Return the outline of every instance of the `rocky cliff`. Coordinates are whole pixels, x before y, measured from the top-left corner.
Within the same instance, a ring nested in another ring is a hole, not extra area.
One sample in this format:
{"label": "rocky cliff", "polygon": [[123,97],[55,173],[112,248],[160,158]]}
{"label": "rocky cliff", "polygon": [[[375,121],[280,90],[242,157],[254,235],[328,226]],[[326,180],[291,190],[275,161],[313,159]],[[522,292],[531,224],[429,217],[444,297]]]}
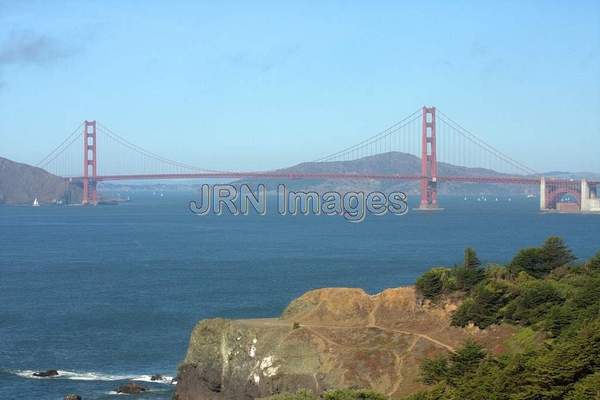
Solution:
{"label": "rocky cliff", "polygon": [[37,196],[39,203],[54,203],[59,201],[80,203],[81,195],[81,189],[71,184],[63,178],[51,174],[42,169],[28,165],[11,161],[7,159],[0,157],[0,204],[31,204]]}
{"label": "rocky cliff", "polygon": [[451,300],[438,305],[420,302],[412,286],[387,290],[375,295],[369,295],[360,289],[332,288],[311,291],[290,303],[279,319],[236,320],[214,319],[201,321],[193,331],[186,357],[180,368],[176,394],[177,400],[234,399],[248,399],[264,397],[277,393],[309,389],[316,393],[333,388],[354,387],[371,388],[397,399],[422,388],[419,378],[419,364],[424,358],[451,351],[468,338],[473,338],[493,352],[501,352],[504,340],[512,334],[512,327],[496,326],[486,330],[454,328],[449,326],[449,316],[456,306]]}

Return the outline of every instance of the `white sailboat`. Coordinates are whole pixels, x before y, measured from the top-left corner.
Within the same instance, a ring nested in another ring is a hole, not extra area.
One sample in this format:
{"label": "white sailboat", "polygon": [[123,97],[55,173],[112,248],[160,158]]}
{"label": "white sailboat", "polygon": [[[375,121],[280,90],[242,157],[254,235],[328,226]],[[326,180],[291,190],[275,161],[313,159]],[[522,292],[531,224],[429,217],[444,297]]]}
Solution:
{"label": "white sailboat", "polygon": [[34,200],[33,204],[31,205],[34,207],[39,207],[40,205],[38,201],[37,196]]}

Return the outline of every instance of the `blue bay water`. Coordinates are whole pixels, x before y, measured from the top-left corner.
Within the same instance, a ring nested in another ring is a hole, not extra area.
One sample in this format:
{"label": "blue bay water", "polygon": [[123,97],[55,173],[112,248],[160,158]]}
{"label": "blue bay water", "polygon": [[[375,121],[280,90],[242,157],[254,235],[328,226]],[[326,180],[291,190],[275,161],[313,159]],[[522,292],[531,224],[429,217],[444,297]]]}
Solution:
{"label": "blue bay water", "polygon": [[[519,248],[540,244],[549,235],[563,236],[578,256],[585,259],[600,249],[600,215],[539,214],[536,199],[520,199],[478,202],[454,198],[441,198],[446,211],[433,213],[410,212],[404,216],[367,217],[364,223],[352,224],[339,217],[313,216],[194,216],[186,208],[192,194],[166,194],[164,198],[135,194],[130,203],[114,206],[80,207],[0,207],[0,399],[62,399],[65,394],[75,392],[87,399],[115,399],[111,391],[131,377],[144,381],[153,373],[175,376],[178,363],[184,358],[191,329],[199,319],[219,316],[236,318],[278,316],[288,302],[309,289],[331,286],[361,287],[371,293],[390,287],[412,284],[417,276],[431,266],[460,263],[464,247],[475,246],[482,261],[507,262]],[[152,390],[144,398],[169,399],[174,388],[170,384],[141,382]],[[32,379],[29,372],[47,369],[68,371],[64,378]]]}

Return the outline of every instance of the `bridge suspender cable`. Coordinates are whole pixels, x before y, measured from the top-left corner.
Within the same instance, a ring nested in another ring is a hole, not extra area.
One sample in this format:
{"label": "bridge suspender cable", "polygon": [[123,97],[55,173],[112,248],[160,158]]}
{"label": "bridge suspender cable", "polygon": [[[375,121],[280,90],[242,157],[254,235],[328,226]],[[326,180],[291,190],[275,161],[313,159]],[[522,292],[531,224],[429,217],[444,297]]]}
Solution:
{"label": "bridge suspender cable", "polygon": [[82,134],[81,128],[84,122],[81,122],[73,132],[61,143],[39,162],[35,165],[38,167],[43,168],[58,157],[62,152],[72,144],[75,140],[79,138]]}
{"label": "bridge suspender cable", "polygon": [[476,145],[491,153],[498,158],[524,173],[530,175],[539,175],[538,173],[524,164],[514,159],[498,150],[453,120],[437,108],[438,117],[449,126],[454,129],[464,137]]}
{"label": "bridge suspender cable", "polygon": [[341,156],[362,147],[367,146],[381,139],[385,138],[395,132],[421,117],[421,109],[419,109],[406,117],[380,132],[356,144],[343,149],[339,151],[317,159],[312,162],[324,162]]}
{"label": "bridge suspender cable", "polygon": [[160,162],[184,169],[193,171],[212,172],[216,173],[225,172],[216,170],[205,169],[172,160],[161,156],[155,153],[149,151],[139,146],[134,144],[123,137],[124,136],[119,135],[109,128],[98,122],[99,129],[108,136],[122,145],[136,152],[145,156],[156,160]]}

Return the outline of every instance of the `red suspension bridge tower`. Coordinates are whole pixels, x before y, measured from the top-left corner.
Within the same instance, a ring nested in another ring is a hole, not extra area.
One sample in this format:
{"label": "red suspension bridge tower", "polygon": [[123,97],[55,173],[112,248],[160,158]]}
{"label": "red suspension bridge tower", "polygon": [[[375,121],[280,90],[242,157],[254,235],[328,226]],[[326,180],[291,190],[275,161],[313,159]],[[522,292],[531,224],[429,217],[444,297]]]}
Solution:
{"label": "red suspension bridge tower", "polygon": [[419,210],[439,210],[437,200],[437,186],[438,176],[436,152],[436,108],[424,106],[422,110],[421,166],[420,193],[421,196]]}
{"label": "red suspension bridge tower", "polygon": [[83,184],[82,205],[90,204],[97,205],[97,160],[96,121],[85,121],[84,123],[84,130],[83,134],[84,144],[84,150],[83,178],[82,180]]}

